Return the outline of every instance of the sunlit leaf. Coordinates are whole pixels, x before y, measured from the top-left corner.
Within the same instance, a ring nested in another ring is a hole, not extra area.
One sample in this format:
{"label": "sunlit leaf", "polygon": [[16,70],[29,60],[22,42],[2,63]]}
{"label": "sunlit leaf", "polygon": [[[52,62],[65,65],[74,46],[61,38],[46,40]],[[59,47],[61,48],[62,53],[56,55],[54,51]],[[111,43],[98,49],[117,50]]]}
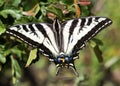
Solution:
{"label": "sunlit leaf", "polygon": [[41,6],[41,11],[43,16],[44,15],[45,16],[47,12],[46,11],[46,7],[45,6]]}
{"label": "sunlit leaf", "polygon": [[94,48],[97,44],[95,43],[97,42],[91,41],[90,42],[90,46]]}
{"label": "sunlit leaf", "polygon": [[26,68],[27,67],[32,63],[33,59],[34,61],[37,57],[37,49],[34,49],[30,51],[30,54],[28,60],[26,64]]}
{"label": "sunlit leaf", "polygon": [[6,28],[5,30],[5,25],[3,24],[1,20],[0,21],[0,35],[5,32]]}
{"label": "sunlit leaf", "polygon": [[9,17],[8,16],[9,13],[13,18],[20,19],[21,15],[22,16],[20,11],[8,9],[6,9],[1,11],[0,10],[0,15],[4,17],[5,18]]}
{"label": "sunlit leaf", "polygon": [[6,58],[1,54],[0,55],[0,63],[4,63],[3,64],[6,62]]}
{"label": "sunlit leaf", "polygon": [[103,45],[103,42],[101,40],[94,38],[93,37],[92,41],[90,41],[91,48],[92,46],[93,48],[97,45]]}

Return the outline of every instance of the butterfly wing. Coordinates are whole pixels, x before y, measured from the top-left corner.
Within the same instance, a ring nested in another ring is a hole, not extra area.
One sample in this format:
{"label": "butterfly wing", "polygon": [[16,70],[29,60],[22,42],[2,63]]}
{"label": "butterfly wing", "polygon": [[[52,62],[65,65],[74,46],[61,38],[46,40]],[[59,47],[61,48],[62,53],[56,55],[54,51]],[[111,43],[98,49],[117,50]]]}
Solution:
{"label": "butterfly wing", "polygon": [[31,45],[38,48],[39,50],[45,54],[45,55],[50,57],[54,55],[55,56],[57,56],[59,51],[55,41],[55,38],[52,30],[52,26],[51,24],[43,23],[36,23],[32,24],[25,24],[12,26],[7,29],[6,33],[10,34],[22,40],[30,45]]}
{"label": "butterfly wing", "polygon": [[63,51],[68,55],[72,54],[74,52],[79,53],[77,52],[85,46],[85,42],[89,40],[93,37],[101,30],[111,24],[113,22],[109,19],[104,17],[91,17],[93,16],[89,17],[78,19],[69,20],[63,23],[62,24],[63,33],[62,31],[63,43]]}

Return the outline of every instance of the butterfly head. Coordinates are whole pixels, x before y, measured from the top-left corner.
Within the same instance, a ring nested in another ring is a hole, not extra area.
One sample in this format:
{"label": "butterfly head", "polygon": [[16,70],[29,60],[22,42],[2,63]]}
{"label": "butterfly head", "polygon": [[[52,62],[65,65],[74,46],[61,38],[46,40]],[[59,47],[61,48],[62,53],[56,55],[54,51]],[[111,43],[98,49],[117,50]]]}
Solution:
{"label": "butterfly head", "polygon": [[62,54],[60,55],[56,58],[55,57],[54,61],[57,67],[57,71],[56,74],[57,76],[61,68],[65,67],[66,68],[71,68],[78,77],[78,74],[74,65],[74,59],[71,57],[67,55]]}
{"label": "butterfly head", "polygon": [[61,55],[54,59],[54,61],[57,66],[58,68],[58,66],[61,67],[65,67],[69,66],[69,64],[74,60],[72,58],[66,55],[62,54]]}

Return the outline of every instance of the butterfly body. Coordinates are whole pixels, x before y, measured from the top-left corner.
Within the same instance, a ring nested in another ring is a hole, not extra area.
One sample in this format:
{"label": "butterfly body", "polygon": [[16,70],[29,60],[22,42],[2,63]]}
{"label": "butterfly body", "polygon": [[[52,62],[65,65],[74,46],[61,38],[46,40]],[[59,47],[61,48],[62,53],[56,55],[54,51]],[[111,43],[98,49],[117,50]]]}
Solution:
{"label": "butterfly body", "polygon": [[32,47],[37,47],[41,53],[42,52],[44,55],[48,56],[49,60],[55,63],[58,69],[57,74],[62,67],[72,68],[76,75],[78,75],[78,74],[74,65],[74,60],[78,58],[79,50],[80,50],[84,47],[86,42],[88,41],[93,37],[100,31],[104,28],[111,24],[113,22],[109,19],[110,18],[90,16],[92,17],[87,17],[78,19],[74,19],[66,21],[62,23],[61,24],[57,18],[56,18],[53,23],[54,24],[43,23],[39,23],[23,24],[12,26],[7,29],[6,33],[10,34],[22,40],[30,45],[34,46]]}

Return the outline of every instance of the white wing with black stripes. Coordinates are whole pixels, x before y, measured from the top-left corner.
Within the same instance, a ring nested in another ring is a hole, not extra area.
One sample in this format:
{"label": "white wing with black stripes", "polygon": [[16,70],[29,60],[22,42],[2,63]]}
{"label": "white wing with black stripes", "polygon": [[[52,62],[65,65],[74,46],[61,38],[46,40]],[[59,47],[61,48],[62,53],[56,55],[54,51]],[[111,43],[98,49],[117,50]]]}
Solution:
{"label": "white wing with black stripes", "polygon": [[7,33],[12,35],[22,40],[30,45],[34,46],[35,47],[36,47],[46,55],[48,56],[52,55],[53,56],[57,56],[59,52],[58,48],[56,43],[54,34],[52,30],[52,26],[51,24],[43,23],[36,23],[34,24],[26,24],[16,25],[8,28],[6,32]]}
{"label": "white wing with black stripes", "polygon": [[78,55],[79,52],[77,52],[85,46],[85,42],[89,40],[96,35],[99,31],[108,26],[113,22],[108,18],[103,17],[99,17],[91,16],[92,17],[87,17],[78,19],[74,19],[66,21],[60,24],[58,19],[56,18],[53,23],[54,24],[42,23],[38,23],[24,24],[12,26],[7,29],[6,33],[10,34],[22,40],[30,45],[31,45],[38,48],[44,55],[48,56],[50,61],[54,61],[58,69],[57,73],[57,75],[60,69],[60,68],[65,67],[72,68],[76,75],[78,75],[78,74],[74,65],[74,61]]}
{"label": "white wing with black stripes", "polygon": [[63,39],[63,43],[64,45],[63,49],[66,55],[67,54],[72,54],[72,52],[76,52],[76,53],[85,46],[85,42],[89,40],[93,37],[101,30],[111,24],[113,22],[109,19],[104,17],[96,17],[92,16],[94,17],[90,16],[92,17],[87,17],[79,19],[75,19],[64,22],[62,25],[63,33],[62,31]]}

